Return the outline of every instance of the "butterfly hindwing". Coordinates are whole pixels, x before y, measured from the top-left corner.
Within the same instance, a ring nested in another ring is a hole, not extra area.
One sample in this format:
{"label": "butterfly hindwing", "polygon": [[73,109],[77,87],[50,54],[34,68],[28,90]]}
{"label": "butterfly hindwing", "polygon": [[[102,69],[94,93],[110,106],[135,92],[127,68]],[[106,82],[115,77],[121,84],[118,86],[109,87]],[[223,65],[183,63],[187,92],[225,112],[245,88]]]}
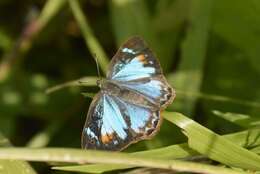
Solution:
{"label": "butterfly hindwing", "polygon": [[110,150],[118,145],[120,139],[125,140],[127,137],[127,132],[125,131],[127,128],[126,122],[123,119],[118,106],[115,102],[110,100],[108,96],[103,94],[100,92],[95,97],[90,105],[90,109],[88,113],[86,122],[83,130],[82,137],[82,147],[90,149],[103,149]]}
{"label": "butterfly hindwing", "polygon": [[120,87],[121,86],[139,94],[142,95],[148,100],[155,105],[160,107],[162,109],[166,107],[169,103],[171,103],[175,95],[173,90],[167,83],[163,76],[159,75],[158,76],[137,80],[120,83]]}
{"label": "butterfly hindwing", "polygon": [[118,97],[112,96],[105,94],[100,93],[94,98],[92,103],[88,115],[87,120],[84,127],[82,137],[82,148],[92,149],[115,150],[120,150],[126,147],[131,143],[151,136],[159,125],[160,120],[159,111],[157,111],[130,103]]}

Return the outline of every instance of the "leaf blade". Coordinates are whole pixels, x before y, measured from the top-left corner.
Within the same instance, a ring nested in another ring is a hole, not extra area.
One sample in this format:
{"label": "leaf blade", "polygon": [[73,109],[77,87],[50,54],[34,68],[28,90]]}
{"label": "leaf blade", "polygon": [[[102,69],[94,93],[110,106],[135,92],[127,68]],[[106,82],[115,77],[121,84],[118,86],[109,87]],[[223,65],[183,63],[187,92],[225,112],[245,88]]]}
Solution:
{"label": "leaf blade", "polygon": [[175,124],[184,130],[188,138],[188,143],[191,148],[197,151],[202,154],[207,156],[211,159],[218,161],[224,164],[236,167],[247,169],[256,170],[260,170],[260,156],[243,148],[236,145],[230,141],[220,136],[208,129],[204,127],[192,120],[179,113],[169,112],[165,112],[164,117],[169,121]]}

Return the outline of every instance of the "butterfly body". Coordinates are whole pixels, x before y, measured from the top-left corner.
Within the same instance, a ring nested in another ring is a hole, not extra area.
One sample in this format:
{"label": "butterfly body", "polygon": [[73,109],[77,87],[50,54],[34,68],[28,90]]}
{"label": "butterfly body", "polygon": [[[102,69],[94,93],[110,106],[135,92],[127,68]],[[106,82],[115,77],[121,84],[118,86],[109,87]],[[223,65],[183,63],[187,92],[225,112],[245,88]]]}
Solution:
{"label": "butterfly body", "polygon": [[147,139],[153,136],[158,130],[162,119],[160,115],[161,110],[165,109],[172,101],[175,95],[173,90],[167,82],[162,73],[159,63],[151,51],[144,42],[143,40],[138,37],[133,37],[124,44],[123,45],[112,59],[106,79],[99,80],[98,84],[101,89],[99,93],[94,98],[90,106],[86,122],[82,134],[82,147],[89,149],[112,150],[121,150],[133,143],[143,139]]}

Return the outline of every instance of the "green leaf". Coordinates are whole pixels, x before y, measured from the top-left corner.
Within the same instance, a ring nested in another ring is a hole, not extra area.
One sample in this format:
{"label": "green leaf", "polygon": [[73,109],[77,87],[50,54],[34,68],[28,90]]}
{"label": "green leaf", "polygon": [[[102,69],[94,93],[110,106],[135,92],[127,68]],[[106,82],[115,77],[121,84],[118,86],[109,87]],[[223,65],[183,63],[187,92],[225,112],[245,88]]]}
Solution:
{"label": "green leaf", "polygon": [[[160,11],[158,11],[156,15],[149,13],[149,5],[143,0],[111,0],[110,3],[111,19],[118,47],[129,37],[135,35],[139,35],[143,37],[155,53],[161,64],[164,70],[169,70],[172,66],[174,60],[172,57],[172,52],[176,49],[177,45],[177,40],[180,32],[181,26],[184,22],[186,12],[186,1],[180,1],[172,3],[168,8]],[[168,15],[167,20],[164,16]],[[166,32],[162,30],[168,30]]]}
{"label": "green leaf", "polygon": [[66,82],[62,84],[51,87],[47,89],[46,88],[46,93],[49,94],[62,89],[65,88],[69,87],[82,86],[95,86],[98,79],[98,77],[94,77],[91,76],[87,77],[83,77],[79,79],[70,81],[68,82]]}
{"label": "green leaf", "polygon": [[49,22],[60,10],[65,4],[67,0],[48,0],[45,4],[45,5],[39,17],[37,22],[38,22],[41,28],[45,27],[46,24],[49,23]]}
{"label": "green leaf", "polygon": [[[0,173],[7,174],[14,174],[18,172],[18,170],[20,174],[36,174],[36,173],[32,167],[27,162],[18,160],[10,160],[6,159],[8,160],[0,160]],[[6,139],[0,132],[0,146],[3,147],[10,147],[11,145],[8,139]]]}
{"label": "green leaf", "polygon": [[[157,39],[155,33],[155,27],[153,27],[152,18],[149,13],[148,7],[144,0],[111,0],[110,3],[111,19],[116,39],[117,46],[119,46],[126,40],[130,37],[136,35],[143,37],[148,44],[154,51],[157,54],[161,64],[164,68],[168,59],[163,56],[163,52],[160,48],[162,47],[161,43]],[[168,66],[170,65],[168,62]]]}
{"label": "green leaf", "polygon": [[[203,73],[203,67],[205,60],[209,29],[210,23],[211,12],[212,4],[212,0],[191,0],[189,6],[190,4],[190,15],[188,20],[190,24],[186,35],[187,35],[182,45],[182,56],[180,64],[177,72],[170,77],[169,81],[178,89],[191,92],[199,92],[202,81]],[[196,99],[184,98],[180,99],[175,100],[175,105],[181,107],[177,109],[185,113],[190,115],[193,111]]]}
{"label": "green leaf", "polygon": [[260,34],[259,36],[260,28],[260,17],[259,19],[260,11],[260,1],[254,0],[242,1],[244,0],[231,0],[227,1],[223,0],[219,0],[215,2],[213,10],[213,21],[212,30],[217,34],[236,47],[240,49],[247,54],[252,67],[260,73],[259,49],[260,51]]}
{"label": "green leaf", "polygon": [[[185,144],[181,144],[173,145],[152,150],[131,153],[131,155],[136,156],[143,156],[152,158],[169,159],[188,159],[201,154],[195,151],[190,148],[189,147],[187,143],[183,143]],[[226,138],[230,141],[237,145],[247,148],[256,153],[260,153],[260,143],[259,134],[260,128],[255,128],[257,129],[251,129],[249,130],[236,133],[226,135],[222,136]],[[55,169],[62,170],[79,172],[100,173],[101,173],[114,170],[125,169],[136,167],[137,166],[119,165],[97,164],[91,164],[89,165],[77,165],[71,166],[55,167]]]}
{"label": "green leaf", "polygon": [[163,117],[175,124],[179,127],[183,129],[185,134],[188,138],[189,147],[210,158],[217,161],[230,166],[254,170],[260,170],[260,156],[244,148],[240,147],[227,139],[218,135],[210,130],[206,128],[192,120],[179,113],[169,112],[165,112]]}
{"label": "green leaf", "polygon": [[27,147],[36,148],[40,147],[44,147],[48,145],[51,139],[58,131],[63,126],[65,121],[67,121],[67,119],[66,117],[61,119],[56,120],[52,120],[46,127],[45,129],[39,132],[30,139],[27,144]]}
{"label": "green leaf", "polygon": [[197,98],[207,100],[216,101],[226,103],[230,103],[238,105],[251,107],[254,108],[260,108],[260,103],[256,101],[242,100],[244,99],[235,98],[219,95],[212,94],[208,94],[203,92],[195,92],[183,91],[178,89],[176,93],[178,93],[175,95],[178,95],[180,97],[193,98]]}
{"label": "green leaf", "polygon": [[[148,42],[149,44],[154,38],[154,30],[151,26],[151,18],[150,18],[146,4],[144,0],[111,0],[110,3],[110,7],[112,24],[114,29],[117,42],[118,46],[130,36],[135,35],[140,35],[144,37]],[[149,28],[149,30],[146,29]]]}
{"label": "green leaf", "polygon": [[[162,159],[169,159],[167,160],[173,159],[177,159],[190,157],[195,155],[199,155],[198,153],[189,148],[187,144],[183,144],[174,145],[166,147],[165,147],[152,150],[136,152],[134,153],[130,153],[129,155],[137,157],[145,157],[153,159],[155,158]],[[71,166],[55,167],[56,170],[62,170],[79,172],[100,173],[101,173],[114,170],[125,169],[137,167],[138,166],[121,165],[101,164],[91,164],[89,165],[83,165]]]}
{"label": "green leaf", "polygon": [[91,93],[83,92],[81,93],[84,97],[89,98],[93,98],[96,94],[95,93]]}
{"label": "green leaf", "polygon": [[182,30],[184,26],[188,16],[189,12],[189,7],[188,5],[190,1],[188,0],[179,0],[169,1],[165,0],[163,1],[156,1],[156,11],[150,15],[154,17],[152,19],[152,27],[155,28],[156,41],[152,45],[159,60],[164,72],[172,71],[172,67],[178,58],[177,52],[179,48],[179,42],[182,37]]}
{"label": "green leaf", "polygon": [[11,66],[15,63],[14,62],[21,58],[21,56],[28,52],[29,48],[30,49],[33,42],[33,39],[49,22],[59,11],[64,4],[65,4],[66,0],[48,0],[45,4],[43,9],[41,13],[38,18],[31,21],[26,25],[16,42],[12,45],[12,47],[3,57],[0,63],[0,82],[6,80],[9,75],[10,71],[14,69],[16,69]]}
{"label": "green leaf", "polygon": [[248,115],[235,113],[228,112],[224,113],[220,111],[214,110],[213,113],[218,116],[227,120],[238,125],[246,128],[255,127],[259,127],[260,125],[260,119],[258,118],[254,118]]}
{"label": "green leaf", "polygon": [[12,40],[4,30],[3,31],[1,27],[0,29],[0,41],[1,39],[0,45],[0,49],[5,51],[10,49],[12,44]]}
{"label": "green leaf", "polygon": [[135,165],[135,166],[144,167],[158,168],[179,171],[186,172],[202,173],[213,174],[246,174],[247,172],[233,170],[231,169],[205,164],[201,164],[197,163],[178,160],[173,160],[153,159],[145,157],[135,157],[125,153],[119,152],[112,152],[98,151],[78,149],[60,148],[41,148],[37,149],[21,148],[0,148],[0,159],[15,159],[35,161],[47,161],[49,162],[54,161],[56,162],[93,163],[120,164]]}
{"label": "green leaf", "polygon": [[87,46],[92,55],[92,57],[97,59],[100,66],[104,73],[106,73],[108,68],[109,60],[105,52],[100,44],[94,35],[92,30],[88,23],[87,19],[82,11],[78,0],[70,0],[68,1],[71,8],[74,16],[81,30]]}

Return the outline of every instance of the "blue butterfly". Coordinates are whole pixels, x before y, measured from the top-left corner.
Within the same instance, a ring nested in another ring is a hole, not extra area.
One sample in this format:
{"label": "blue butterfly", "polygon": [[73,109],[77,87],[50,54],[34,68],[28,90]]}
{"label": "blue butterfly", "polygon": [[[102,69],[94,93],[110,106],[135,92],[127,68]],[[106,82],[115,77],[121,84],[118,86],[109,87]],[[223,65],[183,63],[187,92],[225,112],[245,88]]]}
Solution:
{"label": "blue butterfly", "polygon": [[146,44],[140,37],[132,37],[122,45],[111,61],[106,78],[99,81],[98,83],[101,89],[99,93],[94,97],[89,109],[86,122],[82,134],[82,148],[90,149],[109,150],[113,151],[125,149],[129,145],[144,139],[151,138],[159,129],[162,119],[160,115],[161,110],[165,109],[173,100],[175,96],[174,90],[167,82],[162,73],[162,70],[158,61]]}

